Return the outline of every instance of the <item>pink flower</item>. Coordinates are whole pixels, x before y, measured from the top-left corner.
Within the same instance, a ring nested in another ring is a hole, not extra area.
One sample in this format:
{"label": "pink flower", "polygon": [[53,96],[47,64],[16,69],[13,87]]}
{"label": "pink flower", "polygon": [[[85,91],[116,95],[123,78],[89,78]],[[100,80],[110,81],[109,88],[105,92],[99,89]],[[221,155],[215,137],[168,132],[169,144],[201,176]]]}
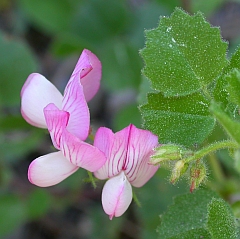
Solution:
{"label": "pink flower", "polygon": [[105,213],[108,214],[110,219],[121,216],[128,208],[132,200],[132,190],[131,185],[135,187],[141,187],[154,175],[158,168],[159,167],[148,164],[151,155],[152,155],[154,147],[158,145],[158,138],[149,131],[136,128],[133,124],[114,134],[110,129],[103,127],[99,128],[95,136],[94,145],[104,152],[107,157],[107,160],[103,167],[93,173],[99,179],[105,179],[110,178],[104,186],[102,194],[102,203]]}
{"label": "pink flower", "polygon": [[82,53],[77,63],[64,92],[63,96],[52,83],[47,80],[44,76],[34,73],[29,76],[22,88],[21,95],[21,109],[22,115],[27,122],[37,127],[46,128],[49,130],[52,141],[55,147],[58,151],[39,157],[32,162],[29,167],[28,174],[29,181],[34,184],[43,187],[54,185],[60,182],[72,174],[80,167],[84,168],[92,172],[96,171],[105,163],[106,159],[105,155],[97,148],[83,141],[88,137],[90,125],[90,115],[86,100],[90,100],[96,93],[99,89],[101,76],[101,64],[97,57],[86,48]]}

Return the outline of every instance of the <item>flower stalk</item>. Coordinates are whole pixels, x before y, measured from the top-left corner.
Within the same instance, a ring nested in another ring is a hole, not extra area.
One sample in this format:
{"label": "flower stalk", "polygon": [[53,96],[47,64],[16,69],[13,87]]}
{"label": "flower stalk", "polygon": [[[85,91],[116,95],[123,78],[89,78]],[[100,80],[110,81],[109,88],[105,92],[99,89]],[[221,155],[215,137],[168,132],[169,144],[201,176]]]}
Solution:
{"label": "flower stalk", "polygon": [[220,141],[212,144],[196,152],[191,156],[184,159],[184,163],[189,163],[198,159],[205,157],[205,156],[218,150],[226,148],[237,149],[239,148],[239,144],[237,142],[229,140],[225,140],[227,141]]}

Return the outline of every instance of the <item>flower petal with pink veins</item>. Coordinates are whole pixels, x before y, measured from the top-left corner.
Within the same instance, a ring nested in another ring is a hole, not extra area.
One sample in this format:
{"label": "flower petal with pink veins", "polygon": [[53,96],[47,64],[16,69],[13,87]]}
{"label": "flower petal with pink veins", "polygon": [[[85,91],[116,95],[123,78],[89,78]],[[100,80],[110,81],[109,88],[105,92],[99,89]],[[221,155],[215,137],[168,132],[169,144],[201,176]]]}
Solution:
{"label": "flower petal with pink veins", "polygon": [[21,112],[24,119],[30,124],[34,126],[42,128],[47,128],[44,115],[43,110],[49,103],[53,103],[60,109],[63,97],[54,85],[43,76],[37,73],[32,73],[34,74],[30,74],[22,88],[21,93]]}
{"label": "flower petal with pink veins", "polygon": [[132,200],[132,188],[125,175],[123,171],[120,174],[114,177],[113,177],[106,182],[103,188],[102,195],[102,205],[104,210],[106,214],[108,214],[110,219],[121,216],[127,209],[129,206]]}
{"label": "flower petal with pink veins", "polygon": [[90,115],[86,100],[83,92],[83,88],[81,84],[78,80],[78,75],[79,74],[75,75],[73,80],[69,81],[65,89],[62,105],[62,110],[67,111],[70,115],[67,127],[68,131],[72,134],[79,138],[79,139],[84,140],[88,137],[90,125]]}
{"label": "flower petal with pink veins", "polygon": [[73,164],[79,167],[81,167],[91,172],[93,172],[97,170],[101,167],[102,167],[106,160],[106,158],[104,154],[97,148],[87,143],[86,143],[70,133],[66,130],[64,130],[62,134],[61,143],[61,150],[65,157]]}
{"label": "flower petal with pink veins", "polygon": [[138,129],[134,125],[130,125],[130,134],[128,144],[128,154],[125,163],[126,168],[125,173],[129,181],[132,185],[136,187],[140,187],[144,185],[155,173],[158,169],[158,166],[153,166],[148,163],[153,152],[154,147],[158,146],[158,137],[147,130]]}
{"label": "flower petal with pink veins", "polygon": [[107,160],[103,167],[98,170],[99,171],[94,172],[95,177],[99,178],[100,179],[104,179],[112,177],[118,174],[124,169],[124,162],[126,158],[127,154],[127,150],[129,131],[130,128],[128,127],[114,134],[110,129],[104,127],[100,127],[96,133],[94,141],[94,146],[95,146],[101,150],[106,156]]}
{"label": "flower petal with pink veins", "polygon": [[72,76],[76,75],[76,74],[80,73],[80,80],[83,87],[84,94],[87,102],[88,101],[89,101],[94,97],[98,90],[100,86],[100,82],[102,75],[102,67],[101,63],[94,53],[86,49],[84,49],[78,61],[72,74]]}
{"label": "flower petal with pink veins", "polygon": [[72,174],[78,170],[77,166],[70,163],[63,155],[61,151],[56,152],[52,153],[36,158],[30,165],[28,171],[28,178],[31,183],[36,185],[40,187],[46,187],[54,185],[59,183]]}
{"label": "flower petal with pink veins", "polygon": [[54,104],[48,104],[44,109],[44,113],[47,125],[48,130],[50,134],[53,144],[55,148],[60,150],[60,142],[62,135],[62,131],[66,128],[69,118],[69,113],[58,109]]}
{"label": "flower petal with pink veins", "polygon": [[[97,131],[95,135],[94,142],[94,146],[96,147],[104,153],[108,159],[107,160],[103,167],[102,167],[94,173],[95,177],[102,180],[102,179],[106,179],[109,178],[109,157],[111,153],[111,150],[113,147],[115,137],[113,132],[109,129],[104,127],[100,127]],[[118,174],[120,171],[117,173]]]}

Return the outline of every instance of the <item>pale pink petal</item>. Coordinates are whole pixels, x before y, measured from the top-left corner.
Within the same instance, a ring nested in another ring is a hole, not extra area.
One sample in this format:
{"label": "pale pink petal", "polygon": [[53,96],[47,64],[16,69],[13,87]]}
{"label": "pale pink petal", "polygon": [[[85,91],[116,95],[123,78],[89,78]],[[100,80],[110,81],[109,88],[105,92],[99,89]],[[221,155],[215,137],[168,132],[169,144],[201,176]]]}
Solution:
{"label": "pale pink petal", "polygon": [[129,206],[132,200],[132,188],[125,175],[123,171],[120,174],[108,180],[105,184],[102,193],[102,202],[103,208],[106,214],[108,214],[110,219],[121,216],[127,209]]}
{"label": "pale pink petal", "polygon": [[106,155],[107,159],[107,160],[103,167],[94,173],[95,176],[100,179],[104,179],[112,177],[116,175],[125,168],[124,167],[124,163],[126,159],[127,154],[127,150],[129,131],[130,128],[128,127],[120,131],[115,134],[109,129],[104,127],[100,127],[96,133],[94,141],[94,145],[98,148]]}
{"label": "pale pink petal", "polygon": [[151,179],[158,169],[160,167],[158,166],[149,165],[149,161],[150,157],[148,154],[142,161],[138,168],[135,175],[131,175],[133,176],[130,178],[132,180],[131,183],[134,187],[141,187]]}
{"label": "pale pink petal", "polygon": [[37,73],[32,73],[34,74],[30,74],[22,88],[21,93],[21,112],[24,119],[29,123],[37,127],[46,128],[46,124],[44,115],[43,110],[49,103],[54,103],[57,107],[61,107],[61,104],[63,97],[56,87],[43,76]]}
{"label": "pale pink petal", "polygon": [[72,74],[72,76],[76,75],[76,74],[80,73],[80,80],[83,87],[84,93],[86,100],[86,101],[90,101],[94,96],[97,92],[100,86],[100,82],[102,75],[102,67],[101,63],[97,57],[90,51],[86,49],[84,49],[78,61]]}
{"label": "pale pink petal", "polygon": [[72,76],[78,75],[79,73],[81,74],[80,76],[81,78],[92,70],[92,66],[90,60],[89,54],[94,54],[89,51],[90,50],[84,49],[81,54],[73,71]]}
{"label": "pale pink petal", "polygon": [[[106,179],[109,178],[109,167],[110,159],[109,159],[111,152],[112,147],[113,149],[114,139],[115,137],[113,132],[109,129],[104,127],[100,127],[97,131],[95,135],[94,142],[94,146],[98,148],[100,150],[106,155],[107,159],[107,160],[103,167],[102,167],[94,173],[95,177],[102,180],[102,179]],[[118,174],[120,172],[119,170]]]}
{"label": "pale pink petal", "polygon": [[73,164],[79,167],[81,167],[91,172],[93,172],[99,169],[106,162],[106,158],[104,154],[97,148],[87,143],[86,143],[70,133],[66,130],[62,133],[61,144],[61,150],[65,157]]}
{"label": "pale pink petal", "polygon": [[51,186],[57,184],[75,172],[78,168],[77,166],[72,164],[65,158],[61,152],[62,151],[58,151],[58,152],[51,153],[40,157],[35,159],[30,165],[28,171],[28,178],[31,183],[41,187],[46,187]]}
{"label": "pale pink petal", "polygon": [[47,125],[53,144],[56,149],[60,149],[60,142],[62,134],[63,129],[65,129],[67,125],[69,118],[69,113],[58,109],[54,104],[48,104],[44,109],[44,113]]}
{"label": "pale pink petal", "polygon": [[140,187],[143,185],[154,175],[158,168],[159,167],[148,164],[151,155],[152,155],[154,147],[158,145],[158,137],[149,131],[136,128],[134,125],[130,125],[130,133],[128,145],[128,154],[125,163],[126,168],[125,172],[129,181],[132,185],[136,187]]}
{"label": "pale pink petal", "polygon": [[63,110],[69,112],[70,115],[68,123],[67,128],[69,132],[77,137],[82,140],[84,140],[88,137],[90,125],[90,115],[86,100],[84,95],[83,90],[81,83],[77,80],[77,74],[74,79],[68,83],[65,89],[62,107]]}

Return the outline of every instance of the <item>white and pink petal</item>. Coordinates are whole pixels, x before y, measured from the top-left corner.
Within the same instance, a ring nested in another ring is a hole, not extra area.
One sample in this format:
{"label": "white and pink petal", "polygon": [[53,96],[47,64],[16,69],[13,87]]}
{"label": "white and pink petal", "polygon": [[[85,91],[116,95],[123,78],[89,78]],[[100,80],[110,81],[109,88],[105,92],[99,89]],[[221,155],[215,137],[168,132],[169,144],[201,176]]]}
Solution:
{"label": "white and pink petal", "polygon": [[60,143],[62,135],[62,132],[67,126],[69,118],[69,113],[58,109],[54,104],[49,104],[44,108],[44,112],[45,118],[47,125],[53,144],[55,148],[60,150]]}
{"label": "white and pink petal", "polygon": [[95,172],[94,173],[95,177],[96,177],[101,180],[109,178],[109,167],[110,159],[109,159],[114,142],[114,137],[115,139],[114,133],[109,129],[105,127],[100,127],[97,131],[95,135],[94,142],[94,146],[104,153],[107,158],[107,160],[103,166],[98,170]]}
{"label": "white and pink petal", "polygon": [[90,101],[95,95],[99,89],[100,85],[100,81],[102,76],[102,67],[101,63],[94,53],[86,49],[84,49],[78,61],[72,74],[72,76],[74,76],[79,73],[80,73],[80,80],[83,87],[84,94],[86,99],[86,101]]}
{"label": "white and pink petal", "polygon": [[62,109],[70,114],[68,123],[67,128],[69,132],[77,137],[82,140],[84,140],[88,137],[90,125],[90,115],[87,103],[83,92],[83,88],[80,82],[77,80],[79,73],[75,75],[73,80],[69,81],[65,89],[62,106]]}
{"label": "white and pink petal", "polygon": [[106,155],[107,159],[106,163],[104,165],[101,169],[94,173],[94,174],[97,178],[102,179],[110,178],[116,175],[120,172],[125,169],[124,166],[125,161],[127,154],[127,150],[129,131],[130,128],[128,127],[114,134],[110,129],[104,127],[100,127],[96,133],[94,141],[94,145],[98,148]]}
{"label": "white and pink petal", "polygon": [[79,167],[81,167],[91,172],[94,172],[103,166],[106,161],[106,158],[104,154],[98,148],[91,145],[81,140],[67,131],[68,130],[64,130],[62,134],[61,141],[61,150],[65,157],[73,164]]}
{"label": "white and pink petal", "polygon": [[81,75],[83,70],[85,72],[85,70],[83,69],[88,69],[88,71],[86,71],[87,74],[91,69],[92,71],[92,66],[90,61],[89,56],[90,51],[86,49],[84,49],[81,54],[78,60],[72,73],[72,76],[74,76],[80,73]]}
{"label": "white and pink petal", "polygon": [[157,171],[159,167],[160,166],[149,165],[149,161],[150,157],[148,156],[146,156],[142,161],[137,170],[136,174],[131,176],[130,181],[131,185],[135,187],[141,187],[151,179]]}
{"label": "white and pink petal", "polygon": [[122,215],[128,208],[132,200],[132,188],[125,175],[123,171],[120,174],[114,177],[113,177],[106,182],[103,188],[102,195],[102,205],[105,212],[105,213],[109,215],[110,220],[114,217],[118,217]]}
{"label": "white and pink petal", "polygon": [[63,97],[56,87],[43,76],[37,73],[32,73],[34,74],[30,74],[22,88],[21,93],[21,112],[24,119],[30,124],[34,126],[42,128],[47,128],[44,115],[43,110],[49,103],[54,103],[57,107],[61,107]]}
{"label": "white and pink petal", "polygon": [[138,129],[134,125],[130,125],[130,132],[128,144],[128,152],[125,164],[126,169],[125,172],[127,176],[129,181],[132,185],[136,187],[140,187],[144,185],[154,174],[157,170],[159,166],[154,166],[149,164],[150,157],[153,153],[153,149],[158,145],[158,137],[147,130]]}
{"label": "white and pink petal", "polygon": [[59,183],[65,179],[78,170],[77,166],[70,163],[63,155],[61,151],[56,152],[52,153],[36,158],[30,165],[28,171],[28,178],[31,183],[36,185],[40,187],[46,187],[58,184]]}

